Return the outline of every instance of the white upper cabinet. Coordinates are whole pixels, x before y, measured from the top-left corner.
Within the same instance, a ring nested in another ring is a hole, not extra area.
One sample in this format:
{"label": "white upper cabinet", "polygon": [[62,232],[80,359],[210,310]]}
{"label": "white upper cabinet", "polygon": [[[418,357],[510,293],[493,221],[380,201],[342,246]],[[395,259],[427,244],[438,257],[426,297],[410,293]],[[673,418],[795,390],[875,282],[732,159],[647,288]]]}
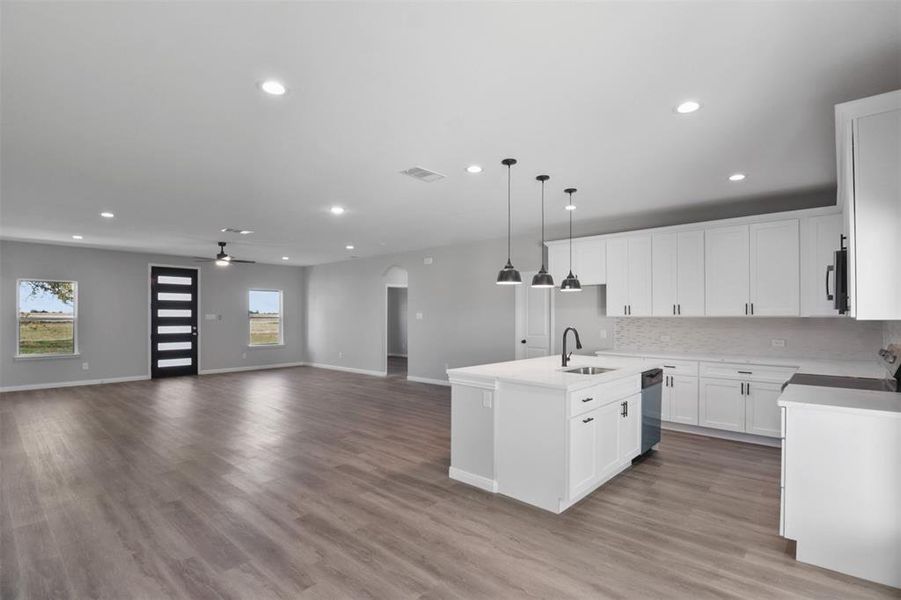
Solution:
{"label": "white upper cabinet", "polygon": [[650,316],[652,312],[652,247],[650,234],[627,237],[607,239],[606,258],[607,316]]}
{"label": "white upper cabinet", "polygon": [[589,238],[573,241],[573,262],[575,267],[574,274],[579,278],[581,285],[601,285],[606,283],[606,242],[602,239]]}
{"label": "white upper cabinet", "polygon": [[[581,285],[602,285],[606,283],[606,240],[594,238],[585,238],[572,240],[572,272],[579,278]],[[548,245],[548,271],[553,277],[558,288],[570,271],[570,247],[568,242],[559,242]]]}
{"label": "white upper cabinet", "polygon": [[849,285],[851,314],[859,319],[901,320],[901,278],[897,273],[898,258],[901,254],[901,90],[885,94],[836,106],[836,124],[839,189],[839,201],[846,215],[849,253]]}
{"label": "white upper cabinet", "polygon": [[807,217],[801,220],[801,270],[800,274],[801,296],[801,317],[839,316],[834,306],[832,297],[835,291],[834,252],[839,249],[843,227],[842,214],[835,214]]}
{"label": "white upper cabinet", "polygon": [[751,224],[749,228],[750,234],[750,314],[758,316],[798,316],[800,312],[800,294],[799,271],[800,252],[799,237],[799,223],[797,219],[785,220]]}
{"label": "white upper cabinet", "polygon": [[750,280],[749,276],[750,256],[749,225],[740,225],[707,229],[705,233],[705,270],[706,292],[706,315],[711,316],[743,316],[750,313]]}
{"label": "white upper cabinet", "polygon": [[705,312],[704,251],[704,230],[691,231],[656,233],[652,235],[653,316],[703,316]]}

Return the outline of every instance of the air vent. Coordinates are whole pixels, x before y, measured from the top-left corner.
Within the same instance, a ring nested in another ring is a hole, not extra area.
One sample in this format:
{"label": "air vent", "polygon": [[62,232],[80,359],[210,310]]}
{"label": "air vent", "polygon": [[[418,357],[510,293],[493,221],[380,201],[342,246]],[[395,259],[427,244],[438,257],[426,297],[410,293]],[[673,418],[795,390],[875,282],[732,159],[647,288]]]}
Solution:
{"label": "air vent", "polygon": [[219,230],[224,233],[232,233],[244,235],[249,235],[255,232],[252,230],[236,228],[227,227]]}
{"label": "air vent", "polygon": [[400,172],[403,174],[418,180],[429,183],[445,178],[445,175],[424,168],[417,166],[415,166]]}

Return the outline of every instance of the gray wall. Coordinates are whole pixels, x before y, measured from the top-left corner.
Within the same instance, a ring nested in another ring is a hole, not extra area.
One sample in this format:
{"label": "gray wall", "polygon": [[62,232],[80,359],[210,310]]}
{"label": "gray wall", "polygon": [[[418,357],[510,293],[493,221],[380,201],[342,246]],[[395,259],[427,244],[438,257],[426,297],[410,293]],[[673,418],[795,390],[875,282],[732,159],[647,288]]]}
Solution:
{"label": "gray wall", "polygon": [[[307,269],[308,360],[313,363],[380,372],[385,371],[385,274],[394,265],[408,271],[408,376],[446,380],[445,368],[514,359],[514,290],[508,286],[496,286],[495,279],[506,258],[506,240],[489,241],[316,266]],[[539,244],[534,240],[515,240],[513,262],[522,270],[537,268]]]}
{"label": "gray wall", "polygon": [[[0,245],[0,386],[4,387],[148,375],[148,263],[195,266],[191,258],[144,254],[52,245],[2,241]],[[222,314],[222,320],[200,322],[200,367],[204,370],[299,362],[303,361],[303,269],[298,267],[259,265],[233,265],[223,268],[203,263],[200,278],[201,314]],[[78,280],[78,332],[80,357],[74,358],[16,359],[16,281],[19,277]],[[252,287],[284,290],[285,346],[279,348],[251,349],[247,347],[247,290]],[[83,361],[89,364],[89,370],[82,370]]]}
{"label": "gray wall", "polygon": [[[570,326],[575,327],[579,333],[583,349],[573,351],[577,354],[592,354],[597,350],[614,348],[616,318],[606,318],[606,286],[583,286],[583,291],[578,293],[562,293],[554,290],[554,328],[552,349],[559,352],[563,330]],[[575,345],[570,343],[568,349]]]}
{"label": "gray wall", "polygon": [[407,356],[407,288],[391,287],[387,289],[388,309],[388,328],[387,351],[389,356]]}

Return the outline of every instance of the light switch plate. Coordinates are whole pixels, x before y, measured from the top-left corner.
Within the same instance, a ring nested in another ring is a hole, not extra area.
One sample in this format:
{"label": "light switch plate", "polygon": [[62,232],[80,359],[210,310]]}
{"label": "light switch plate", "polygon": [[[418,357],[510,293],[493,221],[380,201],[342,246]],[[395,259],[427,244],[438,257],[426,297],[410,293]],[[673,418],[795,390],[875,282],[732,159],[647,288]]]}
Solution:
{"label": "light switch plate", "polygon": [[87,362],[83,362],[82,365],[82,370],[86,371],[89,370],[89,363]]}
{"label": "light switch plate", "polygon": [[425,257],[423,261],[425,263],[423,264],[429,265],[433,264],[433,258],[431,257]]}
{"label": "light switch plate", "polygon": [[773,348],[784,348],[786,345],[786,340],[784,339],[771,339],[771,344]]}
{"label": "light switch plate", "polygon": [[423,318],[423,313],[421,312],[416,312],[415,315],[416,320],[422,320]]}

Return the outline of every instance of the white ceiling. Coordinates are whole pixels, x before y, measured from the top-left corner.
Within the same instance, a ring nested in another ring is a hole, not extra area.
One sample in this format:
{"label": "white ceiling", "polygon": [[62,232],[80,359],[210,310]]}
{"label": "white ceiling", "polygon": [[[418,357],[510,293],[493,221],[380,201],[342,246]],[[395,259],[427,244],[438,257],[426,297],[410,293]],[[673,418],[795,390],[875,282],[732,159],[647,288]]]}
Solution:
{"label": "white ceiling", "polygon": [[[2,237],[72,243],[72,233],[85,236],[79,244],[193,255],[214,253],[217,239],[233,239],[232,253],[265,262],[307,264],[504,236],[505,232],[505,176],[499,160],[511,155],[521,160],[514,173],[514,232],[534,232],[539,222],[536,174],[550,173],[548,223],[564,223],[562,188],[576,186],[579,221],[819,187],[835,182],[832,106],[836,103],[901,87],[901,2],[440,3],[156,3],[6,2],[2,4],[2,174],[0,228]],[[448,175],[428,185],[397,173],[416,164]],[[255,85],[267,76],[282,79],[291,91],[279,98],[263,95]],[[687,97],[701,100],[702,110],[686,117],[673,114],[673,107]],[[225,226],[256,230],[246,237],[218,233]],[[749,174],[741,184],[726,181],[735,170]],[[333,203],[348,208],[341,218],[327,213]],[[463,171],[472,162],[485,167],[479,176]],[[100,219],[100,210],[113,210],[115,220]]]}

